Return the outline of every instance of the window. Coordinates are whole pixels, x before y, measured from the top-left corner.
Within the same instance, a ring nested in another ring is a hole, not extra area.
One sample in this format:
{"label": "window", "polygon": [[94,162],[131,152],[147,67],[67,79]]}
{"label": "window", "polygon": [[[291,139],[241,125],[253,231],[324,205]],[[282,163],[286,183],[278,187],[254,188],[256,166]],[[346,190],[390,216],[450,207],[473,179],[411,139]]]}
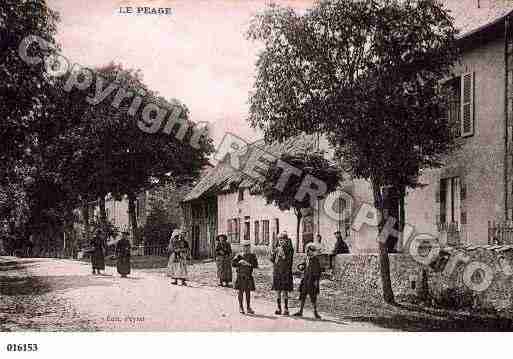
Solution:
{"label": "window", "polygon": [[276,244],[278,233],[279,235],[279,220],[278,218],[274,218],[273,221],[272,236],[273,246],[275,242]]}
{"label": "window", "polygon": [[250,240],[250,222],[249,220],[244,222],[244,232],[243,237],[244,235],[244,240]]}
{"label": "window", "polygon": [[227,236],[231,244],[232,243],[240,243],[240,220],[237,218],[233,219],[228,219],[227,224]]}
{"label": "window", "polygon": [[263,237],[263,243],[261,244],[268,245],[269,245],[270,238],[269,225],[269,220],[264,220],[262,221]]}
{"label": "window", "polygon": [[448,112],[447,114],[449,122],[453,125],[454,133],[456,137],[473,135],[474,131],[474,73],[467,73],[448,81],[444,85],[448,95]]}
{"label": "window", "polygon": [[255,245],[261,244],[260,243],[260,222],[258,221],[254,221],[254,231]]}
{"label": "window", "polygon": [[453,177],[451,178],[445,178],[440,181],[440,223],[455,224],[457,229],[459,227],[459,223],[461,223],[461,219],[462,215],[461,210],[461,194],[460,181],[459,177]]}
{"label": "window", "polygon": [[238,191],[238,200],[239,202],[244,201],[244,188],[239,188]]}

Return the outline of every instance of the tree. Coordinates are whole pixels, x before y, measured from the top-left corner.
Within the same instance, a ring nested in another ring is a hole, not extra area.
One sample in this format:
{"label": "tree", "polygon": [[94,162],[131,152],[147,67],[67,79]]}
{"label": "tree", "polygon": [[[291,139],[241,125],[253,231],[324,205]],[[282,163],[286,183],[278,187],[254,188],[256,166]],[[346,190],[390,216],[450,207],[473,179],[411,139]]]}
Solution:
{"label": "tree", "polygon": [[[248,33],[249,38],[265,43],[257,62],[257,74],[254,90],[251,94],[249,123],[263,130],[267,140],[282,140],[303,132],[310,133],[319,132],[326,135],[347,171],[354,177],[370,180],[372,186],[375,206],[380,216],[379,233],[384,227],[384,191],[391,186],[401,189],[407,187],[414,188],[419,185],[418,179],[423,169],[441,166],[445,156],[455,148],[446,112],[446,102],[439,84],[451,74],[452,66],[458,58],[455,36],[457,32],[447,11],[436,0],[368,0],[364,1],[334,0],[319,2],[303,15],[296,14],[292,9],[272,6],[254,18]],[[384,300],[389,303],[394,303],[386,242],[379,241],[380,263]]]}
{"label": "tree", "polygon": [[[174,135],[181,129],[174,128],[169,131],[163,131],[167,123],[161,123],[161,128],[149,133],[139,127],[140,116],[133,116],[128,113],[131,102],[123,103],[117,109],[111,105],[114,94],[95,106],[90,106],[84,116],[79,132],[88,140],[76,149],[82,154],[78,163],[86,164],[91,173],[87,182],[87,192],[101,200],[110,192],[115,198],[128,197],[130,221],[133,233],[138,233],[138,229],[135,205],[137,193],[171,181],[178,184],[187,183],[197,177],[201,169],[208,161],[207,157],[213,150],[212,142],[207,133],[199,139],[197,149],[190,145],[194,124],[188,120],[188,111],[185,105],[176,100],[169,101],[151,90],[144,84],[140,71],[125,69],[120,65],[110,64],[96,70],[96,75],[104,78],[107,83],[114,82],[129,91],[145,95],[141,109],[150,104],[156,104],[170,113],[179,107],[180,119],[189,125],[183,140]],[[102,217],[105,217],[105,210],[101,209]]]}
{"label": "tree", "polygon": [[[21,2],[17,0],[5,0],[0,3],[0,75],[0,123],[0,184],[4,189],[12,188],[13,184],[22,185],[14,191],[22,195],[25,178],[19,178],[20,170],[25,171],[25,166],[22,162],[27,142],[31,141],[33,128],[46,115],[43,106],[46,100],[46,91],[47,85],[44,80],[42,64],[35,66],[25,63],[19,55],[18,50],[20,44],[24,38],[30,35],[35,35],[41,37],[51,44],[55,44],[54,36],[56,32],[57,14],[48,7],[44,1],[36,0],[30,0]],[[2,211],[2,218],[11,223],[17,222],[12,216],[13,211]],[[18,204],[20,209],[24,207],[19,203],[14,202],[7,207]],[[32,48],[30,54],[38,50]]]}
{"label": "tree", "polygon": [[284,169],[278,165],[278,160],[275,160],[269,167],[265,174],[263,182],[260,186],[263,195],[267,202],[275,205],[281,210],[293,210],[297,218],[296,235],[296,251],[299,251],[300,239],[300,227],[304,209],[312,208],[312,204],[319,198],[310,198],[310,193],[302,198],[298,198],[298,194],[301,186],[307,176],[312,176],[326,184],[326,195],[336,190],[338,185],[342,179],[342,174],[337,168],[324,157],[324,153],[320,151],[315,151],[312,146],[303,148],[301,151],[294,153],[285,153],[280,156],[280,160],[302,171],[300,176],[291,176],[282,191],[278,186],[279,181]]}

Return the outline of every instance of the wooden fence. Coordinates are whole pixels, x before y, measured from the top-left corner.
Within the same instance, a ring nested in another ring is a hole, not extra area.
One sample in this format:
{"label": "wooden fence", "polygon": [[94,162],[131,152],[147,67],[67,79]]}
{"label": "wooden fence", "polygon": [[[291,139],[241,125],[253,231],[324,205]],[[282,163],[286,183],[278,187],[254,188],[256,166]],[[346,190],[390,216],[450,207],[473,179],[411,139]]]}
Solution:
{"label": "wooden fence", "polygon": [[144,255],[151,256],[167,256],[168,254],[168,247],[166,246],[144,246]]}
{"label": "wooden fence", "polygon": [[513,244],[513,221],[503,222],[488,221],[488,244],[504,245],[508,245]]}

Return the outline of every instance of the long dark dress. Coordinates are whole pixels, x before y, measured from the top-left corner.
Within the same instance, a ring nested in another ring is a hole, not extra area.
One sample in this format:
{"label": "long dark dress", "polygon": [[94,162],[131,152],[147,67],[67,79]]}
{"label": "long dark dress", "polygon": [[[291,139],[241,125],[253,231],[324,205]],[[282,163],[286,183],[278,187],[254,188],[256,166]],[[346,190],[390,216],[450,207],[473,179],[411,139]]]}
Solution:
{"label": "long dark dress", "polygon": [[104,243],[102,239],[98,237],[97,237],[92,240],[91,245],[92,243],[93,250],[91,254],[91,261],[93,270],[104,270],[105,268],[104,253]]}
{"label": "long dark dress", "polygon": [[131,253],[130,252],[130,242],[126,239],[121,239],[117,244],[116,248],[117,262],[117,270],[119,274],[123,276],[130,274],[131,269],[130,260]]}
{"label": "long dark dress", "polygon": [[[253,269],[258,267],[258,263],[256,255],[253,253],[242,254],[240,253],[233,258],[232,263],[233,267],[237,268],[237,276],[234,287],[235,290],[251,291],[255,291],[255,284],[253,276]],[[250,266],[239,264],[240,260],[244,260],[251,264]]]}
{"label": "long dark dress", "polygon": [[220,282],[232,282],[232,271],[231,262],[232,252],[231,245],[227,242],[220,242],[216,247],[216,256],[217,272],[218,278]]}
{"label": "long dark dress", "polygon": [[286,245],[282,246],[280,251],[280,246],[278,245],[271,255],[271,260],[273,263],[273,275],[272,290],[283,291],[293,291],[293,279],[292,270],[294,249],[293,249],[291,241],[289,240]]}
{"label": "long dark dress", "polygon": [[313,299],[315,299],[319,293],[319,283],[321,272],[321,268],[319,260],[316,256],[298,265],[298,269],[304,270],[304,274],[300,286],[300,298],[304,300],[308,294]]}

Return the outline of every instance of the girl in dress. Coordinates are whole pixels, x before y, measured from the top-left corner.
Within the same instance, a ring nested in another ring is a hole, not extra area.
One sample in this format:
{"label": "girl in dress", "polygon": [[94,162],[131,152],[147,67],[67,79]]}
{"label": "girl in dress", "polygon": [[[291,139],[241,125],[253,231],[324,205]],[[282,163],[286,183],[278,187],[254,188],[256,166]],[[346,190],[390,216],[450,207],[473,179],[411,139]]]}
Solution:
{"label": "girl in dress", "polygon": [[232,261],[232,266],[237,268],[237,277],[235,283],[234,289],[238,291],[238,298],[240,313],[244,314],[243,297],[244,293],[246,297],[246,308],[248,314],[255,314],[251,307],[251,291],[255,291],[255,284],[253,276],[253,269],[258,268],[258,263],[256,255],[251,251],[250,241],[242,241],[242,253],[237,254]]}
{"label": "girl in dress", "polygon": [[317,249],[314,243],[309,243],[306,248],[307,257],[305,262],[298,265],[298,269],[304,272],[303,278],[300,285],[300,310],[293,316],[302,316],[307,295],[310,299],[314,308],[314,315],[317,319],[321,319],[321,318],[317,310],[317,297],[319,293],[319,284],[321,272],[321,266],[317,254]]}
{"label": "girl in dress", "polygon": [[282,300],[283,298],[284,310],[283,315],[289,315],[288,302],[288,292],[293,291],[293,278],[292,271],[294,248],[293,250],[292,242],[288,237],[287,233],[285,231],[279,235],[277,246],[273,250],[271,257],[271,261],[273,264],[273,280],[271,289],[277,292],[277,309],[274,314],[281,315],[282,313]]}

